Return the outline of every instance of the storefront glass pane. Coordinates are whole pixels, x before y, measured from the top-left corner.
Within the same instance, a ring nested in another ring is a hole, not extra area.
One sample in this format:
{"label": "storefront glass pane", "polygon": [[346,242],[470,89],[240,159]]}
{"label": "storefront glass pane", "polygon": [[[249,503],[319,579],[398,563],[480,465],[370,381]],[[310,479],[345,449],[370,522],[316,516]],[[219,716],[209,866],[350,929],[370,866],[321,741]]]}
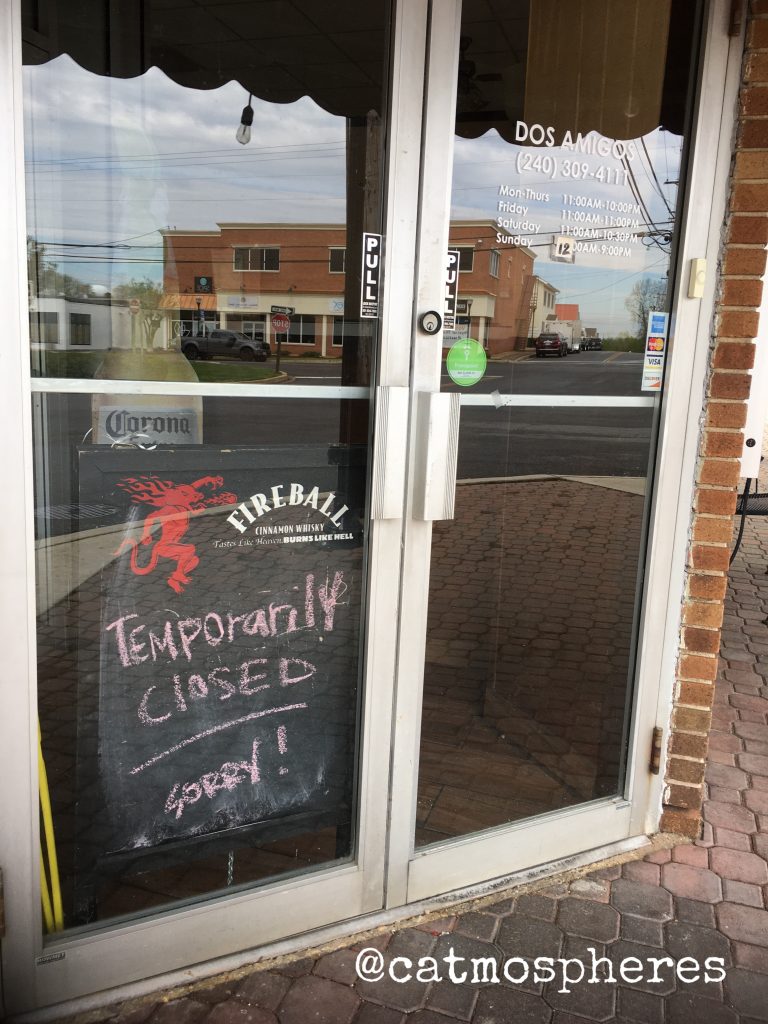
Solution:
{"label": "storefront glass pane", "polygon": [[[334,317],[349,315],[360,346],[372,346],[372,324],[359,321],[363,233],[380,231],[380,185],[388,2],[374,3],[364,14],[348,3],[292,4],[264,16],[264,4],[108,4],[103,0],[82,0],[45,9],[47,32],[25,31],[25,126],[27,145],[28,255],[33,376],[91,379],[218,380],[221,375],[199,361],[224,356],[255,362],[300,354],[325,355],[332,347]],[[370,358],[344,371],[358,383],[369,369]],[[72,325],[72,317],[89,317],[90,343]],[[220,338],[214,332],[228,327],[247,337]],[[250,135],[244,145],[235,140],[240,127]],[[289,325],[273,319],[288,309]],[[262,325],[256,337],[243,323]],[[30,21],[38,5],[27,2]],[[185,359],[165,358],[181,351]]]}
{"label": "storefront glass pane", "polygon": [[217,4],[84,2],[48,4],[42,21],[27,4],[24,79],[37,554],[39,716],[44,777],[41,789],[47,932],[138,914],[354,858],[356,849],[361,650],[367,537],[370,410],[378,339],[376,311],[360,314],[363,237],[380,238],[389,4],[287,4]]}
{"label": "storefront glass pane", "polygon": [[456,520],[434,526],[415,844],[427,845],[621,792],[624,784],[647,510],[653,475],[657,415],[669,339],[668,313],[686,148],[687,98],[698,28],[697,6],[667,0],[562,4],[555,0],[524,0],[505,4],[465,0],[458,79],[443,389],[462,393]]}

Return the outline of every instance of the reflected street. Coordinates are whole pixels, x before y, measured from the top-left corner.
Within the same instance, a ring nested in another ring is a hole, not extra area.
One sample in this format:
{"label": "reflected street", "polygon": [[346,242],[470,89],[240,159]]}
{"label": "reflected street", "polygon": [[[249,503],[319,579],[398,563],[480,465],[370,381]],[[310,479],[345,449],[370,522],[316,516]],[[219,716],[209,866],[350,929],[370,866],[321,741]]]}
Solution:
{"label": "reflected street", "polygon": [[[651,408],[620,408],[543,406],[518,408],[466,407],[462,412],[463,429],[460,434],[458,479],[467,479],[551,475],[643,477],[646,473],[652,414]],[[230,445],[234,402],[239,444],[247,445],[302,443],[308,435],[332,443],[338,441],[339,402],[309,396],[313,388],[340,384],[341,364],[298,359],[286,365],[291,383],[307,387],[308,397],[299,399],[259,398],[259,385],[253,385],[253,398],[204,397],[203,402],[203,443],[214,445]],[[490,361],[485,378],[465,393],[638,396],[642,356],[627,353],[583,352],[563,360]],[[59,418],[61,429],[67,428],[72,446],[80,443],[91,427],[91,400],[88,395],[48,396],[49,407],[67,405],[67,415]],[[48,498],[49,508],[72,503],[70,470],[63,465],[52,468]]]}
{"label": "reflected street", "polygon": [[[462,411],[463,424],[469,423],[472,431],[462,430],[460,437],[458,478],[463,479],[508,476],[577,474],[603,476],[642,476],[646,474],[652,410],[648,408],[571,408],[544,405],[540,408],[469,408]],[[444,374],[443,390],[483,393],[555,395],[638,396],[643,357],[631,353],[583,352],[562,360],[489,361],[486,376],[473,388],[457,389]],[[248,405],[238,412],[246,441],[263,440],[263,432],[282,442],[301,441],[294,405],[272,400]],[[341,364],[308,360],[285,365],[294,383],[313,387],[340,383]],[[205,442],[216,444],[224,441],[229,412],[227,399],[205,398]],[[325,436],[331,436],[337,422],[335,404],[309,398],[302,401],[302,418]]]}

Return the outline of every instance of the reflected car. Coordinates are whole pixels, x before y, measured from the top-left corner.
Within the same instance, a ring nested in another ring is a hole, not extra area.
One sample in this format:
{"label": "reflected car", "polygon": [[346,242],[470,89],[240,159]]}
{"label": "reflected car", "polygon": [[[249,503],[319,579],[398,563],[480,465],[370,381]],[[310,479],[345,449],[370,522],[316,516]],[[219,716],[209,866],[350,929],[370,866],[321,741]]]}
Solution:
{"label": "reflected car", "polygon": [[536,358],[543,357],[551,354],[559,357],[568,356],[568,343],[564,336],[558,333],[553,332],[540,334],[536,341]]}
{"label": "reflected car", "polygon": [[261,336],[251,337],[237,331],[216,329],[209,332],[197,334],[190,338],[184,338],[181,351],[190,360],[231,356],[247,361],[265,361],[271,354],[271,347]]}

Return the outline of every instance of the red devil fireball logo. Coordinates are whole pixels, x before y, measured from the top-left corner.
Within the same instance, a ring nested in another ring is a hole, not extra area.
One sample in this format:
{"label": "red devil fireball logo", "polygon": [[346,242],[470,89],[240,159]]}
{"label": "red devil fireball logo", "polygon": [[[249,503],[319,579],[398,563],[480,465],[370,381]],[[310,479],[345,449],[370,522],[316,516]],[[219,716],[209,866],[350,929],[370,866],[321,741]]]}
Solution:
{"label": "red devil fireball logo", "polygon": [[[136,575],[147,575],[155,569],[160,559],[168,559],[177,566],[167,580],[169,586],[180,594],[190,581],[189,575],[199,563],[194,544],[180,542],[188,530],[191,515],[209,506],[235,504],[238,498],[233,494],[224,492],[207,496],[202,489],[217,491],[223,486],[223,477],[203,477],[190,484],[181,484],[151,476],[143,476],[136,478],[124,478],[117,485],[130,493],[134,503],[150,505],[156,508],[145,519],[140,543],[145,546],[152,545],[148,564],[141,566],[138,561],[138,544],[134,538],[126,538],[114,554],[118,555],[131,548],[130,568]],[[159,527],[159,534],[154,531],[155,526]]]}

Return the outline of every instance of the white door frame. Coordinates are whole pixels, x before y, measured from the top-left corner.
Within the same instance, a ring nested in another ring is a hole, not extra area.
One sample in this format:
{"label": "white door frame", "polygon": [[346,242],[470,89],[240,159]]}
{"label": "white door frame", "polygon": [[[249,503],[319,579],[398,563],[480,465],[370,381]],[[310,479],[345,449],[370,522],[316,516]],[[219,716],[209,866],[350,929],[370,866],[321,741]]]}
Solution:
{"label": "white door frame", "polygon": [[[711,0],[704,13],[698,95],[692,127],[695,144],[688,170],[688,186],[674,283],[670,348],[674,351],[661,403],[659,442],[661,447],[649,524],[650,547],[646,563],[627,777],[622,794],[415,850],[414,843],[432,524],[408,517],[404,529],[405,564],[399,636],[393,769],[392,828],[389,837],[388,906],[392,907],[506,876],[520,870],[657,830],[660,817],[663,773],[653,776],[648,769],[652,728],[669,728],[695,464],[714,302],[715,269],[726,202],[726,189],[743,39],[728,38],[728,2]],[[429,44],[417,272],[417,313],[442,308],[443,258],[448,240],[461,0],[434,0]],[[412,418],[418,392],[440,392],[440,336],[426,337],[414,327]],[[685,286],[690,258],[707,256],[711,268],[705,299],[688,299]],[[420,458],[423,439],[413,430],[409,447],[412,464]],[[409,512],[413,511],[416,477],[409,475]],[[462,404],[475,404],[488,396],[462,396]]]}

